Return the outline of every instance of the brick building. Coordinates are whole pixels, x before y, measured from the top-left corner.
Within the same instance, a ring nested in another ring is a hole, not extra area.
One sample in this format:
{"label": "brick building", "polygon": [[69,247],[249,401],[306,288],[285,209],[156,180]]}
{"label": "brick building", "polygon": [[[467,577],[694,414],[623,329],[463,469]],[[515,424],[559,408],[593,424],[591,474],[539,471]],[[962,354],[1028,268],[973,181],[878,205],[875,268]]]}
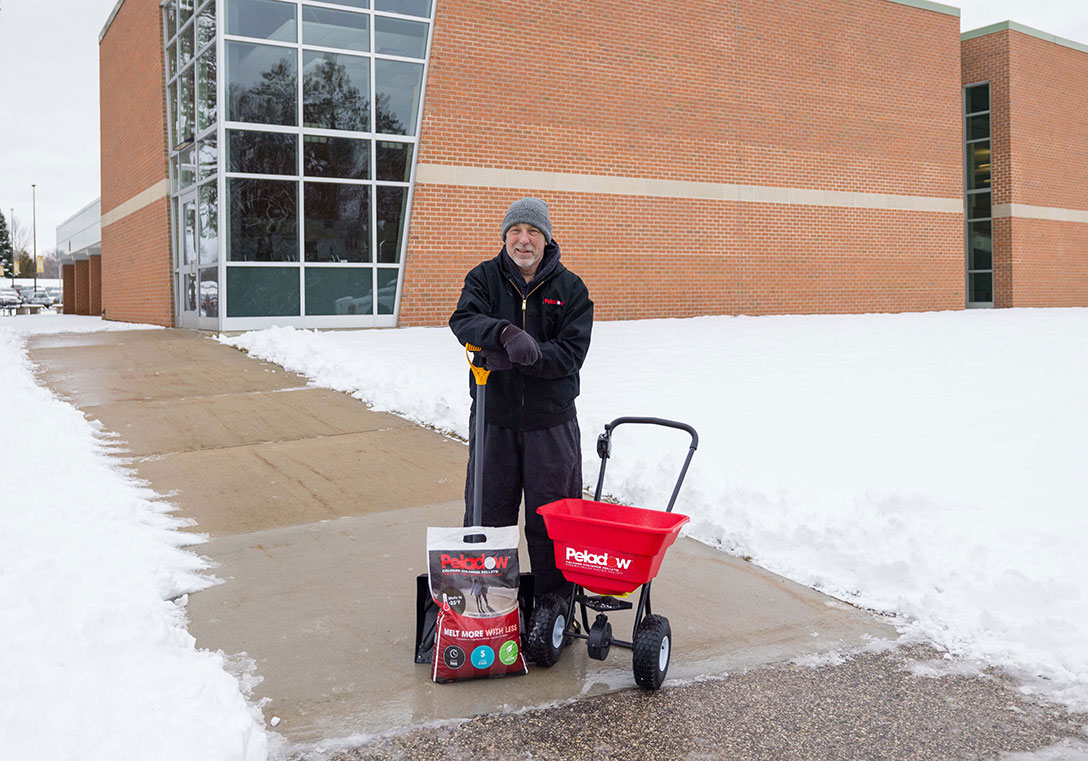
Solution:
{"label": "brick building", "polygon": [[[1088,166],[1088,46],[1063,39],[1011,22],[1005,22],[963,34],[962,68],[965,87],[968,255],[973,286],[969,301],[1003,307],[1088,306],[1088,193],[1083,186]],[[992,268],[992,289],[986,273]]]}
{"label": "brick building", "polygon": [[[467,269],[500,249],[499,224],[508,202],[526,194],[547,200],[565,261],[587,281],[600,320],[723,314],[829,313],[958,309],[967,305],[1088,304],[1083,216],[1088,205],[1071,178],[1086,167],[1083,111],[1070,131],[1068,98],[1048,102],[1066,118],[1045,111],[1014,118],[1018,86],[1028,90],[1036,62],[1059,66],[1078,84],[1088,77],[1088,58],[1075,44],[1042,40],[1014,25],[960,41],[958,9],[921,0],[823,0],[783,3],[668,0],[648,5],[544,1],[528,12],[519,0],[167,0],[120,0],[100,38],[102,118],[102,307],[107,318],[229,330],[269,326],[342,327],[444,324]],[[963,85],[993,80],[993,218],[979,187],[965,191],[965,174],[984,184],[981,137],[965,143],[964,124],[979,130],[981,111],[965,117]],[[1025,261],[1001,248],[1006,222],[1010,241],[1045,238]],[[1011,184],[1001,185],[1001,129],[1012,133]],[[981,256],[982,221],[992,225],[993,262]],[[1050,132],[1064,130],[1062,156],[1047,155]],[[1013,82],[1011,106],[998,105],[1001,76]],[[1047,183],[1035,174],[1063,166],[1062,181]],[[1039,219],[1023,212],[1028,207],[1065,217]]]}
{"label": "brick building", "polygon": [[55,229],[63,291],[62,296],[63,314],[97,315],[101,313],[101,260],[100,199],[96,199],[63,222]]}

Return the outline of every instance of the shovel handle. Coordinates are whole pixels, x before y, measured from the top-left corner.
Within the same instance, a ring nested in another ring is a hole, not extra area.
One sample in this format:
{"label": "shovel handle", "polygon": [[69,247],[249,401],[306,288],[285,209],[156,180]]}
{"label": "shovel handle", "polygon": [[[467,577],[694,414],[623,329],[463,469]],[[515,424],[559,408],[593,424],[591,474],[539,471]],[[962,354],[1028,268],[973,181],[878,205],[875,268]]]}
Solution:
{"label": "shovel handle", "polygon": [[[475,440],[476,450],[475,454],[473,488],[473,525],[479,526],[482,522],[482,482],[483,448],[485,432],[484,423],[485,397],[487,380],[490,370],[475,365],[468,352],[481,352],[482,348],[466,342],[466,357],[476,382],[477,390],[476,399]],[[478,534],[465,536],[465,542],[478,543],[486,540],[485,536]]]}

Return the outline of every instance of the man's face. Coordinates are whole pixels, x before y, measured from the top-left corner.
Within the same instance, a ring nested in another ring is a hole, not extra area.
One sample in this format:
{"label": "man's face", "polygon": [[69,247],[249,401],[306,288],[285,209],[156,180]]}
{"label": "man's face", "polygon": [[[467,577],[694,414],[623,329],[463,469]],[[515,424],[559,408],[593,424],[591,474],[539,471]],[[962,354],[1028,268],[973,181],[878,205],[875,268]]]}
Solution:
{"label": "man's face", "polygon": [[546,244],[545,236],[538,228],[522,223],[510,227],[506,234],[505,241],[507,251],[523,275],[531,277],[535,272],[542,258]]}

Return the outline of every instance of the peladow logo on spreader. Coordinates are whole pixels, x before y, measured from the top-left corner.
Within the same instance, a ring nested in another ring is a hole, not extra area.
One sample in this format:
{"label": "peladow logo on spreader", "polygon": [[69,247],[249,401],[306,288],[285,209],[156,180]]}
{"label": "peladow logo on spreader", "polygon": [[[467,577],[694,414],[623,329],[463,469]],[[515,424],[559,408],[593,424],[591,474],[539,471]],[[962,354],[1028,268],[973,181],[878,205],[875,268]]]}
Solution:
{"label": "peladow logo on spreader", "polygon": [[566,554],[565,558],[568,563],[572,561],[604,567],[613,567],[622,570],[629,569],[633,559],[611,556],[606,552],[602,554],[598,554],[576,549],[568,545],[566,549]]}
{"label": "peladow logo on spreader", "polygon": [[501,555],[489,555],[467,556],[463,554],[454,556],[444,553],[441,556],[441,564],[443,568],[450,568],[462,570],[504,570],[508,568],[509,557]]}

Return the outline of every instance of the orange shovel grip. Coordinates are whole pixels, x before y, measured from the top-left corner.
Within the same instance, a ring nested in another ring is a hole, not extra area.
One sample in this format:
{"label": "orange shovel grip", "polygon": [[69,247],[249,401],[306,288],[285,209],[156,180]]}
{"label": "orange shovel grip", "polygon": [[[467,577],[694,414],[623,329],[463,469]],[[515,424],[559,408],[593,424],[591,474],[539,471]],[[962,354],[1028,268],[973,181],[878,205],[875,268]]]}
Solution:
{"label": "orange shovel grip", "polygon": [[480,367],[473,364],[472,359],[469,355],[469,352],[480,352],[483,348],[467,343],[465,345],[467,358],[472,372],[475,378],[477,386],[486,385],[488,376],[491,371],[484,367]]}

